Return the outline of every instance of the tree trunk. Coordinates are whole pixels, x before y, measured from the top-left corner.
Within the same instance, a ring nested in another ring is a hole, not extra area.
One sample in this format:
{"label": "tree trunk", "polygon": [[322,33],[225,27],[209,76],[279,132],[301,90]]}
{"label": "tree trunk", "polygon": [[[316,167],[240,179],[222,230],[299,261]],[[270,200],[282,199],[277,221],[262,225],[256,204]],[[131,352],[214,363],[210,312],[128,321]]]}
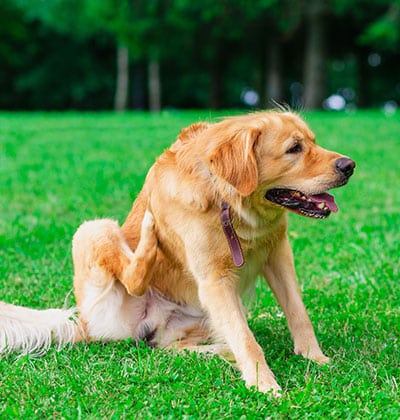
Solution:
{"label": "tree trunk", "polygon": [[362,108],[368,106],[368,76],[367,59],[368,55],[364,48],[358,48],[356,52],[357,66],[358,98],[358,106]]}
{"label": "tree trunk", "polygon": [[145,80],[146,68],[145,63],[141,62],[142,61],[138,61],[132,64],[132,68],[131,87],[132,97],[132,101],[133,109],[140,110],[145,109],[146,105],[146,87]]}
{"label": "tree trunk", "polygon": [[266,59],[266,76],[265,99],[265,103],[267,107],[272,105],[275,100],[277,102],[282,101],[283,97],[282,69],[282,56],[281,45],[277,39],[272,38],[270,42],[267,44]]}
{"label": "tree trunk", "polygon": [[120,112],[126,110],[127,106],[128,96],[129,74],[129,53],[128,48],[122,45],[118,45],[117,50],[117,73],[116,88],[114,100],[114,109]]}
{"label": "tree trunk", "polygon": [[324,27],[326,23],[325,18],[326,9],[324,0],[310,0],[306,13],[306,23],[308,31],[306,36],[304,76],[304,105],[306,109],[313,109],[320,108],[324,99],[326,83],[326,55],[325,32]]}
{"label": "tree trunk", "polygon": [[221,70],[217,63],[214,64],[211,71],[211,75],[210,104],[211,109],[220,109],[222,100],[222,91],[221,87],[222,79],[222,75]]}
{"label": "tree trunk", "polygon": [[223,93],[223,80],[225,71],[226,63],[226,56],[224,46],[218,41],[216,41],[216,46],[214,50],[214,54],[213,61],[211,64],[211,71],[210,76],[211,80],[210,87],[210,105],[211,109],[221,109],[222,105]]}
{"label": "tree trunk", "polygon": [[148,81],[149,103],[149,109],[154,112],[160,111],[161,107],[161,88],[160,69],[160,65],[158,59],[151,59],[148,64]]}

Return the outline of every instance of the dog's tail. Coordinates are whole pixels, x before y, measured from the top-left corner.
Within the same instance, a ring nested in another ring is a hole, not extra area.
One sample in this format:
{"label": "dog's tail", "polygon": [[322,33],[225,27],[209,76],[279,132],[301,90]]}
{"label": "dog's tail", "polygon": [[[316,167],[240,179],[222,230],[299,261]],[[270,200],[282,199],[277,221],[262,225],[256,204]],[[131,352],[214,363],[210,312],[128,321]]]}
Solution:
{"label": "dog's tail", "polygon": [[0,354],[5,353],[17,352],[21,354],[26,354],[43,355],[49,348],[53,342],[60,348],[70,343],[80,341],[82,328],[76,316],[76,312],[75,308],[67,309],[57,309],[37,310],[0,302]]}

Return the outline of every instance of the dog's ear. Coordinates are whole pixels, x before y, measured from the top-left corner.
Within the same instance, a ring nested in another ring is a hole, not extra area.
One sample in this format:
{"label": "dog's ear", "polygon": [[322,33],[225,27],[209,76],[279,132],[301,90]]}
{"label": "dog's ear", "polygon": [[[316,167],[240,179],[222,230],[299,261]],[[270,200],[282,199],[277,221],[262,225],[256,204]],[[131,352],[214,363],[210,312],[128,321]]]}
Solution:
{"label": "dog's ear", "polygon": [[237,132],[233,133],[217,145],[211,152],[208,157],[208,164],[212,172],[229,183],[243,196],[248,196],[255,190],[258,184],[258,168],[255,150],[256,143],[261,133],[261,129],[251,128],[240,128]]}
{"label": "dog's ear", "polygon": [[178,137],[182,142],[186,142],[191,140],[192,139],[197,135],[203,131],[208,128],[209,125],[207,123],[199,122],[200,123],[195,123],[191,125],[188,127],[182,129]]}
{"label": "dog's ear", "polygon": [[170,151],[175,153],[179,151],[184,144],[191,142],[203,131],[207,129],[209,125],[205,123],[199,122],[200,123],[195,123],[189,126],[182,129],[176,141],[170,146]]}

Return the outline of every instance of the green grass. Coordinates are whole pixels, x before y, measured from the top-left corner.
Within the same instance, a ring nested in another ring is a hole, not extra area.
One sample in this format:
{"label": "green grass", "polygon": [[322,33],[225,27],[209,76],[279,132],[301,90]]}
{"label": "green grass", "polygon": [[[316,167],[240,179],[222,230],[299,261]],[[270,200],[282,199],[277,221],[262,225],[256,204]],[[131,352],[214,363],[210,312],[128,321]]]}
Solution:
{"label": "green grass", "polygon": [[[305,115],[321,145],[349,155],[357,161],[356,172],[350,184],[334,193],[341,211],[323,222],[292,216],[290,234],[305,302],[324,351],[333,360],[329,366],[320,367],[293,354],[291,341],[283,316],[270,292],[261,282],[257,287],[255,301],[249,304],[249,323],[264,350],[269,363],[286,394],[278,400],[246,389],[237,372],[220,359],[134,347],[131,340],[108,344],[81,344],[57,352],[53,349],[43,358],[4,356],[0,359],[0,418],[248,418],[323,418],[352,419],[356,418],[393,419],[400,417],[399,379],[400,375],[399,320],[400,186],[400,116],[389,117],[371,111],[352,114],[310,113]],[[75,304],[72,296],[66,297],[72,288],[71,236],[82,221],[104,216],[124,220],[152,162],[174,139],[182,126],[218,115],[207,112],[171,112],[158,114],[134,113],[121,115],[68,113],[58,114],[30,113],[0,113],[0,300],[39,308],[58,307]]]}

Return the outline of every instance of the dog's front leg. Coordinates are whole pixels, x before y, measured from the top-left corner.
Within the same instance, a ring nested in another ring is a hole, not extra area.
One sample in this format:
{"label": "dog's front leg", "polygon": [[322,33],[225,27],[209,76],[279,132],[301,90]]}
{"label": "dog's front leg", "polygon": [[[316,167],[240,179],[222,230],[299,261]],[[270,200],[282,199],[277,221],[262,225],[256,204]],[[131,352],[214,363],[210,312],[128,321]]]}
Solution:
{"label": "dog's front leg", "polygon": [[300,354],[305,357],[321,364],[329,362],[329,359],[322,352],[317,341],[314,330],[301,297],[295,271],[292,251],[290,245],[286,236],[279,241],[274,249],[270,254],[264,268],[264,274],[267,281],[282,308],[287,320],[289,329],[294,341],[294,350],[296,354]]}
{"label": "dog's front leg", "polygon": [[201,303],[208,313],[216,333],[224,339],[230,348],[235,358],[244,379],[248,387],[255,386],[260,392],[267,392],[271,391],[275,395],[279,394],[280,388],[266,362],[261,348],[255,339],[247,324],[241,299],[237,289],[236,279],[231,272],[221,274],[211,273],[198,279],[199,297]]}

